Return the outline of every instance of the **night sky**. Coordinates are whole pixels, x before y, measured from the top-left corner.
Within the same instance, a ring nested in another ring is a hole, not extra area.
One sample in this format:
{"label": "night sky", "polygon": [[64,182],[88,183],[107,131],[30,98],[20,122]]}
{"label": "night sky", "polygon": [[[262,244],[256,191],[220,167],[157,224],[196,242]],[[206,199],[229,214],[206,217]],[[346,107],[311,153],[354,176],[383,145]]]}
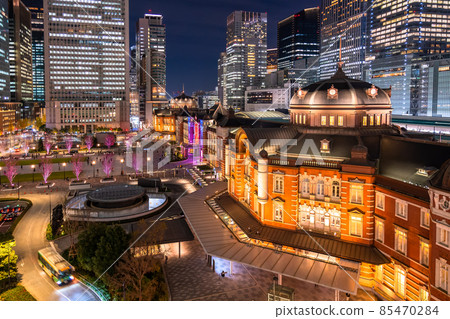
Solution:
{"label": "night sky", "polygon": [[154,13],[163,15],[167,33],[167,92],[172,95],[181,90],[184,82],[186,94],[190,94],[197,90],[213,90],[217,84],[217,61],[221,52],[225,51],[226,31],[226,19],[229,14],[236,10],[268,12],[268,48],[276,48],[277,22],[303,9],[320,5],[320,0],[201,0],[130,0],[130,45],[135,44],[135,37],[136,21],[150,10]]}

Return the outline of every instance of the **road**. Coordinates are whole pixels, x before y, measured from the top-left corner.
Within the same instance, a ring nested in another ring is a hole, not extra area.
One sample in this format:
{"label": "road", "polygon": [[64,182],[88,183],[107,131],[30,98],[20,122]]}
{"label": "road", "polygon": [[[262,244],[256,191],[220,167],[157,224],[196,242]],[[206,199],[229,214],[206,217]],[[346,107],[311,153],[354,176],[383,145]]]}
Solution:
{"label": "road", "polygon": [[50,203],[50,195],[52,206],[54,207],[63,200],[64,192],[59,191],[51,194],[36,194],[23,196],[32,201],[33,205],[19,223],[16,228],[13,234],[16,240],[16,245],[15,250],[18,256],[18,270],[22,285],[38,300],[43,301],[78,301],[100,300],[92,291],[78,281],[64,287],[58,287],[49,276],[47,276],[38,263],[37,256],[37,251],[43,248],[50,246],[45,237],[45,233],[46,227],[49,221]]}

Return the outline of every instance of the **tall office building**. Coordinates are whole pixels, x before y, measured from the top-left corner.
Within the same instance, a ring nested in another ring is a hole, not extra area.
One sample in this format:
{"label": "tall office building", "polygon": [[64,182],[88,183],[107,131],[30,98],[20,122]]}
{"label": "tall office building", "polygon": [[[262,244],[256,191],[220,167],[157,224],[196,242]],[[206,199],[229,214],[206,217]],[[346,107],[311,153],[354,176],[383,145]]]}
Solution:
{"label": "tall office building", "polygon": [[8,0],[0,0],[0,102],[5,102],[10,101],[10,81],[9,58],[9,36],[8,13]]}
{"label": "tall office building", "polygon": [[44,102],[45,100],[45,85],[44,81],[45,79],[44,56],[44,21],[43,0],[21,0],[29,10],[31,14],[32,40],[32,45],[33,89],[33,101]]}
{"label": "tall office building", "polygon": [[245,106],[245,91],[248,86],[254,86],[259,87],[263,83],[267,70],[267,13],[236,11],[228,16],[227,21],[226,69],[226,96],[227,106],[243,110]]}
{"label": "tall office building", "polygon": [[[371,0],[322,0],[321,9],[321,36],[320,59],[320,75],[321,79],[328,79],[336,72],[339,59],[339,55],[340,41],[342,46],[342,61],[345,63],[343,68],[347,76],[356,79],[363,79],[363,71],[365,60],[365,53],[368,33],[367,30],[367,9],[369,8]],[[339,38],[341,35],[341,42]]]}
{"label": "tall office building", "polygon": [[[450,53],[450,46],[448,40],[450,36],[450,3],[446,0],[435,0],[415,1],[405,0],[389,1],[375,0],[369,15],[370,39],[367,51],[367,78],[376,85],[383,87],[392,87],[392,105],[394,114],[431,115],[448,114],[448,111],[444,112],[439,111],[440,106],[437,97],[446,94],[445,90],[440,93],[431,91],[430,82],[436,83],[447,71],[445,67],[448,60],[441,56]],[[431,71],[434,77],[429,77]],[[446,81],[441,81],[442,86]],[[437,63],[432,62],[442,60]]]}
{"label": "tall office building", "polygon": [[218,61],[218,95],[219,101],[222,105],[226,105],[226,56],[226,52],[221,52]]}
{"label": "tall office building", "polygon": [[11,100],[16,102],[23,101],[31,101],[33,97],[32,55],[32,42],[31,19],[31,13],[21,0],[9,0],[9,51],[10,73],[10,78]]}
{"label": "tall office building", "polygon": [[278,70],[278,52],[277,48],[272,48],[274,49],[268,49],[267,52],[267,74],[275,72]]}
{"label": "tall office building", "polygon": [[148,126],[153,124],[152,116],[154,108],[160,108],[167,105],[166,90],[166,28],[163,22],[163,16],[159,14],[145,14],[144,18],[140,18],[136,25],[136,56],[139,61],[140,66],[138,72],[138,87],[140,94],[140,122]]}
{"label": "tall office building", "polygon": [[320,9],[316,7],[314,8],[309,8],[292,15],[278,23],[277,35],[278,57],[278,69],[292,68],[296,60],[311,57],[317,57],[320,53]]}
{"label": "tall office building", "polygon": [[83,132],[90,132],[99,127],[129,129],[129,23],[128,0],[102,0],[81,2],[77,0],[45,0],[44,5],[44,18],[46,110],[48,128],[77,128]]}

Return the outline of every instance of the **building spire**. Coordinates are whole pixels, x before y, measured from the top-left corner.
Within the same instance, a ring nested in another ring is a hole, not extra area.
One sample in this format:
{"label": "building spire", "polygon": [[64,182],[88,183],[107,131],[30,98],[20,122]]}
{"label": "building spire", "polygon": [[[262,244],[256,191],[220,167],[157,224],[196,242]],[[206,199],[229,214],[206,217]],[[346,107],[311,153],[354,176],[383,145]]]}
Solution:
{"label": "building spire", "polygon": [[185,93],[184,84],[183,82],[182,89],[182,94],[184,94]]}

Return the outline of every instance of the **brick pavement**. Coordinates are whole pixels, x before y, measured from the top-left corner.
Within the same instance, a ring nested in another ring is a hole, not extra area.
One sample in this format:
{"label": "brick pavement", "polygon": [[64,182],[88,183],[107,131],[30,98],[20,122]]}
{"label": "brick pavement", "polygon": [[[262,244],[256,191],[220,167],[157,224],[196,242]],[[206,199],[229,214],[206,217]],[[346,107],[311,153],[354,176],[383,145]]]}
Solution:
{"label": "brick pavement", "polygon": [[[240,264],[233,263],[233,272],[230,276],[230,264],[227,260],[215,259],[215,273],[207,264],[206,256],[198,240],[182,243],[182,251],[181,258],[178,258],[178,245],[172,247],[166,267],[166,272],[171,293],[172,300],[199,300],[234,301],[267,300],[267,293],[273,283],[273,274],[269,272]],[[286,277],[283,277],[283,285],[295,288],[295,300],[335,300],[334,290]],[[372,300],[367,294],[359,290],[356,296],[351,296],[350,300]],[[221,270],[227,272],[225,279],[220,276]],[[345,295],[341,292],[339,300],[346,300]]]}

